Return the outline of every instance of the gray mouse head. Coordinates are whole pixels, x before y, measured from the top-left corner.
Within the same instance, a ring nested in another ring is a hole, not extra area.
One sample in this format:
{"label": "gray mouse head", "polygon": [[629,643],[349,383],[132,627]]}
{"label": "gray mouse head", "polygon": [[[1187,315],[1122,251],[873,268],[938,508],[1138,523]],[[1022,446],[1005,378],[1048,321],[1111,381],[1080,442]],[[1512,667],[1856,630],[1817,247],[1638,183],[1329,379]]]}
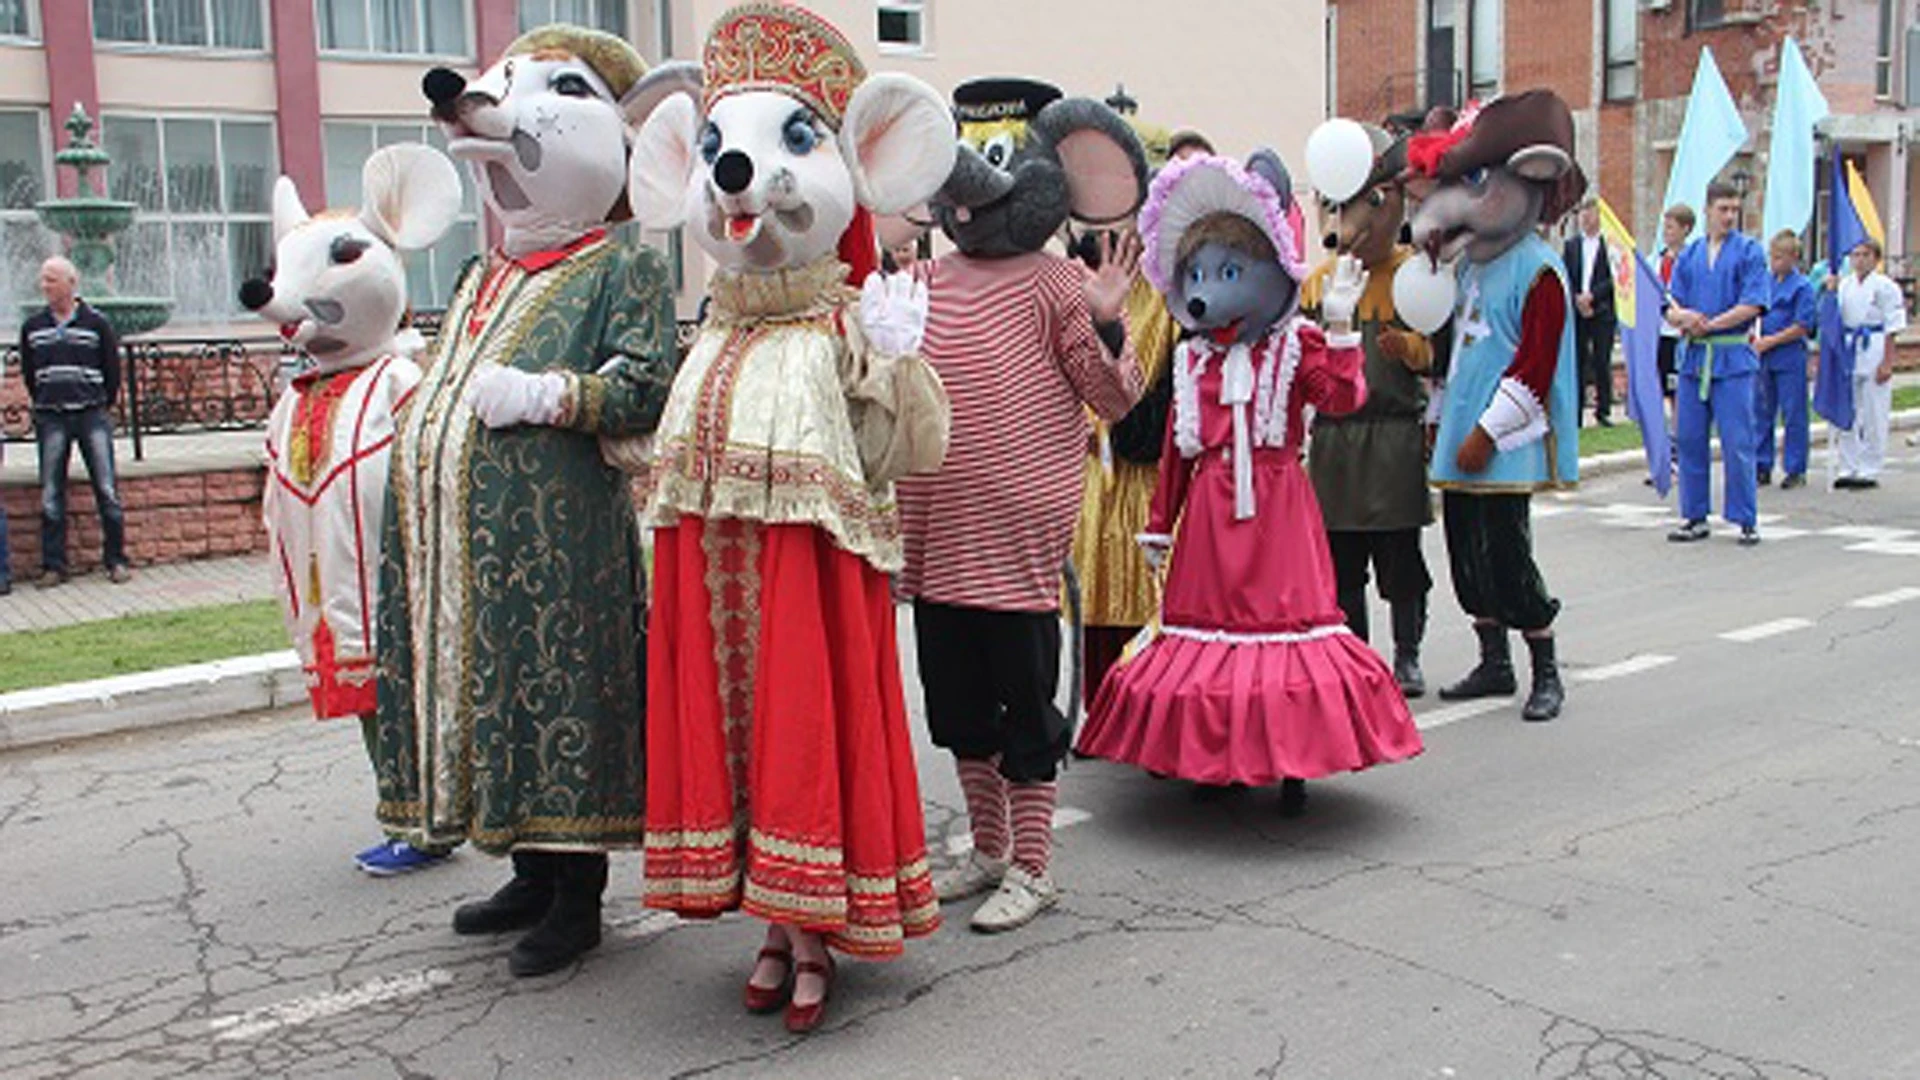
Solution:
{"label": "gray mouse head", "polygon": [[1495,99],[1444,127],[1437,122],[1410,141],[1407,152],[1410,189],[1421,201],[1411,223],[1414,242],[1443,260],[1463,251],[1474,262],[1489,262],[1530,234],[1536,225],[1556,223],[1581,197],[1587,184],[1574,158],[1573,120],[1566,103],[1549,91],[1537,90]]}
{"label": "gray mouse head", "polygon": [[1206,155],[1171,163],[1156,177],[1141,215],[1144,272],[1166,296],[1174,317],[1190,330],[1203,331],[1222,344],[1255,341],[1296,310],[1304,269],[1287,216],[1292,187],[1284,166],[1272,151],[1261,150],[1244,167],[1226,158]]}
{"label": "gray mouse head", "polygon": [[930,204],[936,222],[964,254],[985,259],[1039,251],[1069,218],[1094,225],[1113,224],[1134,214],[1146,192],[1147,169],[1144,152],[1131,126],[1110,107],[1088,98],[1062,98],[1058,88],[1031,79],[979,79],[960,85],[953,94],[959,129],[958,155],[946,182]]}

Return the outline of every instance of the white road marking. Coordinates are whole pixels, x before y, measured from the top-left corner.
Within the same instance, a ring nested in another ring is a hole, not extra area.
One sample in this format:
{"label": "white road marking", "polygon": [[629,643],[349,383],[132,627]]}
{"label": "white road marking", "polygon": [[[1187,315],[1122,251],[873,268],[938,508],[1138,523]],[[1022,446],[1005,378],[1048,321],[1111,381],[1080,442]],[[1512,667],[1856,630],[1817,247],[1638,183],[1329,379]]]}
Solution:
{"label": "white road marking", "polygon": [[[1069,806],[1058,806],[1054,812],[1052,819],[1052,827],[1056,832],[1089,820],[1092,816],[1090,812]],[[951,837],[947,841],[945,847],[948,855],[956,858],[970,853],[974,844],[970,833]]]}
{"label": "white road marking", "polygon": [[1533,519],[1544,519],[1551,518],[1574,512],[1578,507],[1567,505],[1542,505],[1537,503],[1529,509]]}
{"label": "white road marking", "polygon": [[1899,541],[1912,537],[1917,533],[1912,529],[1887,527],[1883,526],[1851,525],[1830,527],[1820,531],[1824,535],[1869,542]]}
{"label": "white road marking", "polygon": [[1585,682],[1599,682],[1649,671],[1676,661],[1677,657],[1661,654],[1636,654],[1616,663],[1572,672],[1569,678]]}
{"label": "white road marking", "polygon": [[1761,534],[1766,541],[1790,539],[1804,536],[1810,533],[1808,529],[1785,526],[1772,526],[1761,529]]}
{"label": "white road marking", "polygon": [[368,1006],[427,994],[452,983],[455,975],[439,967],[373,978],[350,989],[311,995],[212,1019],[209,1024],[216,1040],[229,1041],[252,1039],[283,1029],[342,1014]]}
{"label": "white road marking", "polygon": [[1877,594],[1861,597],[1849,602],[1848,607],[1864,609],[1875,609],[1889,606],[1920,598],[1920,587],[1908,586]]}
{"label": "white road marking", "polygon": [[1497,710],[1514,708],[1518,703],[1515,697],[1494,697],[1471,700],[1415,714],[1415,725],[1418,730],[1427,731]]}
{"label": "white road marking", "polygon": [[1637,515],[1669,515],[1672,511],[1667,507],[1659,504],[1621,503],[1617,502],[1591,508],[1596,514],[1628,516]]}
{"label": "white road marking", "polygon": [[1920,541],[1904,540],[1881,540],[1848,545],[1844,550],[1877,554],[1911,556],[1920,555]]}
{"label": "white road marking", "polygon": [[1797,617],[1786,617],[1718,634],[1721,639],[1741,643],[1748,643],[1810,627],[1815,624],[1810,620]]}
{"label": "white road marking", "polygon": [[609,919],[606,923],[607,929],[612,936],[624,940],[640,940],[663,933],[682,921],[678,916],[668,912],[649,910],[635,915]]}

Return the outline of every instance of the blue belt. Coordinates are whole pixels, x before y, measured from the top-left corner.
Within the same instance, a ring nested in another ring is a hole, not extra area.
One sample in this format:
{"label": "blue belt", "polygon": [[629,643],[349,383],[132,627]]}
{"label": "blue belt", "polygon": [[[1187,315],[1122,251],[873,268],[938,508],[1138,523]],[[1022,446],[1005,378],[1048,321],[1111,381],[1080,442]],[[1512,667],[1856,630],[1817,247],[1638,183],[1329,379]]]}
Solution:
{"label": "blue belt", "polygon": [[1845,328],[1844,336],[1850,349],[1856,357],[1870,346],[1874,335],[1884,332],[1884,326],[1880,324],[1870,324],[1857,327]]}

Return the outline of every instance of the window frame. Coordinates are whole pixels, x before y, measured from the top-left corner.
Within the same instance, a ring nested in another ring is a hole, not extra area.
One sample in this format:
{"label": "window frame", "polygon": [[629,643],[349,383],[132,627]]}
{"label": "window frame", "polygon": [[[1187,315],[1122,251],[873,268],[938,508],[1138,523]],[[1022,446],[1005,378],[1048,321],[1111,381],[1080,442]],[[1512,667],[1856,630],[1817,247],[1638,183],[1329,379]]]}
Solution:
{"label": "window frame", "polygon": [[[1425,0],[1421,56],[1425,68],[1422,91],[1428,109],[1438,106],[1457,108],[1464,105],[1465,74],[1459,62],[1459,51],[1461,43],[1460,0]],[[1433,61],[1436,55],[1446,58],[1444,98],[1435,93],[1437,85]],[[1436,31],[1444,31],[1448,34],[1447,47],[1443,52],[1436,54],[1431,41]],[[1449,20],[1443,25],[1436,23],[1435,12],[1440,5],[1445,5]]]}
{"label": "window frame", "polygon": [[[163,208],[157,211],[142,207],[136,213],[135,224],[162,224],[166,229],[167,294],[178,303],[179,291],[174,275],[181,269],[175,250],[175,224],[219,224],[227,256],[222,262],[230,279],[223,293],[231,306],[215,311],[181,311],[177,319],[186,324],[226,321],[243,314],[237,299],[241,270],[233,265],[230,228],[234,224],[265,224],[268,229],[271,248],[271,183],[266,209],[257,211],[229,211],[229,186],[224,125],[231,122],[266,126],[271,157],[266,170],[275,178],[282,173],[277,114],[199,110],[166,111],[118,109],[102,112],[100,142],[106,145],[106,131],[116,119],[154,123]],[[211,121],[214,125],[214,159],[220,207],[219,211],[172,211],[171,183],[168,179],[167,121]]]}
{"label": "window frame", "polygon": [[[544,24],[556,21],[553,11],[554,5],[560,0],[515,0],[516,25],[522,33]],[[630,8],[629,0],[592,0],[600,9],[601,16],[611,12],[617,13],[619,25],[617,29],[601,25],[605,20],[599,20],[589,25],[628,40]],[[531,1],[544,4],[549,17],[529,24],[525,15],[526,7]]]}
{"label": "window frame", "polygon": [[1876,49],[1874,60],[1874,98],[1880,101],[1891,101],[1895,97],[1897,69],[1898,36],[1895,31],[1896,24],[1894,0],[1878,0],[1877,7]]}
{"label": "window frame", "polygon": [[[24,113],[34,116],[40,158],[42,198],[54,197],[56,191],[51,118],[45,106],[7,106],[0,106],[0,113]],[[29,276],[8,274],[8,283],[0,291],[5,300],[5,308],[0,310],[0,330],[16,331],[22,319],[19,301],[30,299],[35,295],[35,280]],[[7,208],[0,205],[0,235],[4,235],[4,226],[17,222],[32,224],[45,233],[51,232],[38,222],[38,215],[33,209]],[[59,249],[57,243],[44,249],[49,255]],[[25,295],[13,295],[16,289],[26,289]]]}
{"label": "window frame", "polygon": [[[1684,5],[1686,25],[1684,30],[1687,34],[1724,27],[1728,24],[1726,0],[1684,0]],[[1717,10],[1710,16],[1703,16],[1700,9],[1707,4],[1713,5]]]}
{"label": "window frame", "polygon": [[[894,55],[927,56],[932,54],[930,27],[931,0],[875,0],[875,40],[878,51],[883,54]],[[879,19],[890,11],[908,13],[916,17],[919,40],[912,42],[884,40],[879,35]]]}
{"label": "window frame", "polygon": [[26,16],[26,29],[19,33],[0,29],[0,43],[11,44],[37,44],[41,42],[40,4],[30,0],[20,0],[22,10]]}
{"label": "window frame", "polygon": [[[378,0],[312,0],[317,55],[324,60],[371,61],[383,62],[433,60],[471,64],[475,62],[476,20],[474,0],[458,0],[462,17],[462,39],[460,52],[436,52],[424,47],[418,52],[398,52],[380,51],[372,46],[373,18],[372,5]],[[333,3],[356,3],[362,6],[368,30],[368,45],[365,49],[326,47],[322,9]],[[424,35],[426,7],[429,0],[399,0],[413,5]]]}
{"label": "window frame", "polygon": [[[1504,19],[1504,5],[1502,0],[1465,0],[1464,62],[1460,65],[1463,101],[1488,100],[1499,94],[1504,77],[1501,42]],[[1496,69],[1489,81],[1476,81],[1475,65],[1482,53],[1493,58]],[[1490,30],[1493,41],[1485,43],[1476,42],[1482,12],[1491,11],[1493,20]],[[1486,45],[1484,49],[1475,46]]]}
{"label": "window frame", "polygon": [[[1612,103],[1637,101],[1639,96],[1638,57],[1640,0],[1603,0],[1601,7],[1602,34],[1601,71],[1601,101]],[[1613,13],[1623,8],[1629,12],[1634,30],[1632,38],[1632,57],[1624,60],[1615,60],[1614,55]],[[1613,82],[1615,72],[1626,71],[1630,77],[1630,85],[1622,92],[1616,92]]]}
{"label": "window frame", "polygon": [[121,53],[146,54],[150,53],[171,54],[189,53],[198,56],[256,58],[272,55],[272,0],[253,0],[260,10],[261,42],[258,46],[219,45],[214,42],[215,14],[213,6],[216,0],[199,0],[205,13],[208,38],[205,44],[189,44],[161,42],[155,38],[154,0],[117,0],[139,3],[145,6],[147,38],[141,41],[99,37],[97,20],[93,19],[93,0],[85,0],[93,35],[92,44],[97,50]]}
{"label": "window frame", "polygon": [[[402,253],[403,266],[408,259],[419,258],[427,260],[427,271],[437,303],[427,308],[444,308],[457,284],[461,267],[471,255],[484,254],[487,247],[486,209],[474,180],[465,167],[456,163],[462,188],[462,204],[448,231],[462,224],[474,226],[475,249],[459,257],[454,266],[438,266],[439,253],[432,247],[416,252]],[[418,138],[413,141],[432,146],[429,135],[436,130],[432,121],[393,116],[340,116],[324,118],[321,127],[322,164],[323,177],[331,170],[332,162],[327,159],[327,134],[330,127],[347,127],[366,131],[369,154],[381,148],[378,131],[381,127],[418,129]],[[319,194],[329,206],[334,202],[330,193],[324,191]],[[415,267],[406,264],[410,291]],[[435,146],[440,152],[445,153],[444,146]]]}

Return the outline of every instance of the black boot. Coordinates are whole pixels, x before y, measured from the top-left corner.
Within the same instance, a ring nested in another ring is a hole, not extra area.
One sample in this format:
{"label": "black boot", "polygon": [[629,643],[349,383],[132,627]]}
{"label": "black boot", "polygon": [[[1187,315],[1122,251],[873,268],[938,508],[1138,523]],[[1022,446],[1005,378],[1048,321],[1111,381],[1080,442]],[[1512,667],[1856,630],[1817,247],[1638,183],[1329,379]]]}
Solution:
{"label": "black boot", "polygon": [[532,927],[545,916],[554,898],[558,856],[548,852],[513,852],[514,877],[487,899],[462,905],[454,912],[453,927],[456,933],[469,935],[499,933]]}
{"label": "black boot", "polygon": [[1557,669],[1555,639],[1551,636],[1525,638],[1531,655],[1532,681],[1531,691],[1524,705],[1522,716],[1525,721],[1546,721],[1554,719],[1560,714],[1564,700],[1564,688]]}
{"label": "black boot", "polygon": [[1288,777],[1283,779],[1281,792],[1279,813],[1282,818],[1298,818],[1305,813],[1307,794],[1304,779]]}
{"label": "black boot", "polygon": [[1426,693],[1426,684],[1420,664],[1420,650],[1427,619],[1427,599],[1423,596],[1416,599],[1390,605],[1393,631],[1394,651],[1393,669],[1395,678],[1404,696],[1408,698],[1420,698]]}
{"label": "black boot", "polygon": [[1517,688],[1506,628],[1502,625],[1475,623],[1475,630],[1481,645],[1481,658],[1479,664],[1465,677],[1457,683],[1441,688],[1439,695],[1442,700],[1463,700],[1494,696],[1504,696],[1514,694]]}
{"label": "black boot", "polygon": [[1347,627],[1363,642],[1368,641],[1370,636],[1369,614],[1365,587],[1356,590],[1339,592],[1337,598],[1338,603],[1344,614]]}
{"label": "black boot", "polygon": [[559,869],[552,903],[544,919],[509,952],[509,970],[515,977],[532,977],[552,973],[567,966],[601,942],[601,899],[608,879],[608,860],[604,853],[567,853],[554,855]]}

